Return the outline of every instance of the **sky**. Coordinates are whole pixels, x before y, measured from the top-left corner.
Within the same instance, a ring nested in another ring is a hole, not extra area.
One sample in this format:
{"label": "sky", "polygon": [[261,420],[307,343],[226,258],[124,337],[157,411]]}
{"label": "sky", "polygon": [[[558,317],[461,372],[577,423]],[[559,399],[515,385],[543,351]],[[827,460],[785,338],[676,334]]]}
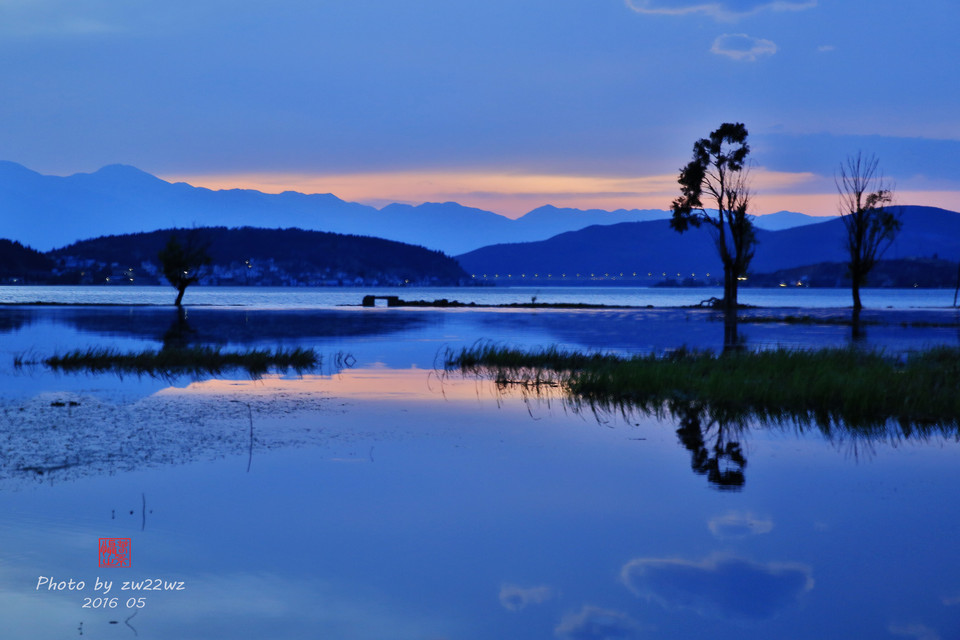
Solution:
{"label": "sky", "polygon": [[817,215],[835,215],[838,201],[834,177],[847,155],[874,153],[900,204],[924,204],[960,210],[960,4],[952,0],[372,0],[0,0],[0,156],[45,174],[68,175],[118,163],[132,165],[165,179],[210,187],[325,193],[378,206],[393,202],[455,201],[515,217],[544,204],[584,208],[666,208],[679,193],[676,178],[696,142],[724,122],[744,122],[750,133],[754,214],[791,210]]}

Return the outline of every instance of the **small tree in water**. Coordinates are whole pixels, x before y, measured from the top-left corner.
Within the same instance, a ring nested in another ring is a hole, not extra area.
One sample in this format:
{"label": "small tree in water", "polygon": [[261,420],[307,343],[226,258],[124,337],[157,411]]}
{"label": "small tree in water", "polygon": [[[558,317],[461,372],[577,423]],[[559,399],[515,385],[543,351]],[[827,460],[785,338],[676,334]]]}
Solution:
{"label": "small tree in water", "polygon": [[175,303],[179,309],[182,305],[182,301],[186,288],[190,285],[198,282],[203,275],[204,268],[211,264],[211,259],[207,252],[207,246],[198,244],[191,233],[183,244],[175,233],[169,239],[165,247],[159,252],[158,256],[164,276],[168,281],[178,292]]}
{"label": "small tree in water", "polygon": [[858,152],[856,156],[850,156],[841,165],[835,181],[840,195],[839,211],[846,231],[846,246],[849,256],[848,269],[852,284],[853,309],[856,319],[862,307],[859,290],[866,282],[867,275],[892,242],[901,225],[898,216],[885,207],[892,202],[893,190],[883,179],[877,169],[878,161],[875,156],[864,157]]}
{"label": "small tree in water", "polygon": [[[748,215],[750,196],[747,173],[744,164],[750,149],[747,143],[748,132],[742,123],[724,123],[707,138],[698,140],[694,145],[693,158],[681,171],[678,181],[683,195],[673,201],[671,227],[682,234],[690,226],[699,227],[705,223],[709,225],[724,269],[724,308],[728,313],[735,312],[737,305],[738,278],[746,275],[747,269],[754,254],[756,239],[752,216]],[[702,201],[705,195],[710,206],[716,205],[716,214],[707,211]]]}

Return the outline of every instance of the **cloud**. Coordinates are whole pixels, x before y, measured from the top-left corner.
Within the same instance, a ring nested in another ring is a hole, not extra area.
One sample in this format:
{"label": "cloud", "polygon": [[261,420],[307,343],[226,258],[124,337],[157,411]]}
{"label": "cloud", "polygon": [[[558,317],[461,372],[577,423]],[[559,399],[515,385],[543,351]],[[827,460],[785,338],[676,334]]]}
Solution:
{"label": "cloud", "polygon": [[665,608],[691,610],[705,616],[728,619],[744,619],[761,620],[771,618],[792,604],[814,586],[810,569],[801,565],[772,563],[760,564],[737,558],[712,558],[699,562],[677,559],[638,558],[626,563],[621,572],[621,579],[634,594],[656,602]]}
{"label": "cloud", "polygon": [[554,590],[547,586],[540,586],[527,588],[506,584],[501,587],[499,598],[501,605],[506,609],[510,611],[519,611],[532,604],[540,604],[549,600],[555,596]]}
{"label": "cloud", "polygon": [[602,609],[593,606],[585,605],[579,613],[565,615],[555,630],[555,634],[560,638],[566,640],[625,640],[639,637],[641,625],[624,613]]}
{"label": "cloud", "polygon": [[710,50],[714,54],[726,56],[738,61],[752,62],[763,56],[772,55],[777,52],[777,45],[769,40],[756,38],[743,34],[724,34],[716,38]]}
{"label": "cloud", "polygon": [[724,515],[716,517],[710,520],[708,524],[709,530],[719,539],[733,539],[742,538],[752,535],[759,535],[769,533],[774,526],[772,521],[759,519],[748,513],[730,512]]}
{"label": "cloud", "polygon": [[788,11],[799,11],[814,8],[817,4],[816,0],[717,0],[713,1],[705,0],[626,0],[627,6],[638,13],[668,15],[679,15],[702,14],[724,21],[734,21],[744,17],[765,11],[783,12]]}

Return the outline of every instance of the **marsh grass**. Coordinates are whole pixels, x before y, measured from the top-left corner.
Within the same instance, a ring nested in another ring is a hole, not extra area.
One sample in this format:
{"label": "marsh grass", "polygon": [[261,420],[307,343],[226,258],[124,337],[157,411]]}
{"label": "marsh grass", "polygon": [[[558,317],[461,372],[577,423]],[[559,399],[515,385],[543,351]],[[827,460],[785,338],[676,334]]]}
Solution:
{"label": "marsh grass", "polygon": [[[270,371],[283,372],[291,370],[299,374],[313,370],[320,366],[321,359],[313,349],[296,348],[292,349],[250,349],[240,352],[223,351],[220,347],[204,346],[192,346],[133,352],[123,352],[108,348],[91,348],[84,350],[76,350],[46,358],[39,361],[53,370],[67,372],[113,373],[120,375],[145,375],[161,378],[171,378],[183,375],[201,376],[206,375],[217,375],[229,370],[245,370],[252,378],[259,378]],[[21,358],[19,366],[25,364]]]}
{"label": "marsh grass", "polygon": [[561,387],[573,403],[607,411],[638,409],[646,413],[658,413],[666,407],[705,406],[718,420],[741,423],[749,419],[817,425],[826,430],[839,425],[867,430],[882,429],[893,419],[906,431],[934,427],[956,427],[960,416],[960,348],[940,347],[896,357],[879,352],[848,348],[735,352],[718,355],[705,351],[678,350],[662,356],[648,355],[628,357],[567,352],[552,348],[527,352],[484,344],[444,354],[445,368],[492,377],[500,386],[519,385],[531,390],[542,384]]}

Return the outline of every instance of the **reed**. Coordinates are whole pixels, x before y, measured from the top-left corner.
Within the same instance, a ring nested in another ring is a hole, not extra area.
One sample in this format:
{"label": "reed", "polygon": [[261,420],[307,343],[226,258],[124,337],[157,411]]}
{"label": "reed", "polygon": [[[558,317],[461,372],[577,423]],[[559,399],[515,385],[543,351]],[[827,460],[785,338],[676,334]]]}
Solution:
{"label": "reed", "polygon": [[72,351],[42,359],[42,363],[52,369],[67,372],[81,372],[147,375],[155,377],[175,377],[181,375],[216,375],[228,370],[243,369],[252,377],[259,377],[272,370],[280,372],[292,370],[299,374],[315,369],[320,365],[320,357],[311,349],[298,348],[290,349],[250,349],[239,352],[225,351],[218,347],[206,346],[179,347],[135,352],[123,352],[108,348],[93,348]]}
{"label": "reed", "polygon": [[561,387],[571,397],[600,406],[627,406],[653,411],[671,404],[700,403],[731,417],[756,416],[771,419],[792,419],[827,426],[841,422],[868,427],[894,420],[906,425],[931,424],[957,425],[960,418],[960,347],[941,347],[897,356],[854,348],[832,348],[813,350],[781,349],[716,355],[707,351],[678,350],[664,355],[622,356],[565,352],[552,347],[528,352],[485,344],[445,354],[446,369],[459,369],[469,373],[492,376],[500,384],[534,386],[547,382]]}

